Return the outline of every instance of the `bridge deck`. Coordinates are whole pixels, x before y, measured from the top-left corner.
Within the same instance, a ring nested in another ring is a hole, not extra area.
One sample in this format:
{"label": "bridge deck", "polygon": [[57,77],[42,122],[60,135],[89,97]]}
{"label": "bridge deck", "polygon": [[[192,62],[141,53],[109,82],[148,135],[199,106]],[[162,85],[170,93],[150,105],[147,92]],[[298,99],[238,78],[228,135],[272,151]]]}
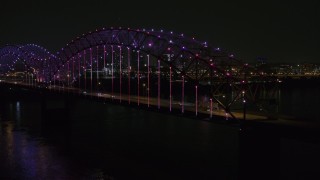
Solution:
{"label": "bridge deck", "polygon": [[[122,94],[121,96],[117,93],[113,93],[113,94],[105,92],[101,93],[102,92],[87,92],[82,89],[69,87],[55,86],[50,86],[45,88],[51,91],[74,94],[82,95],[90,97],[103,98],[111,100],[120,103],[128,103],[126,104],[134,103],[138,105],[150,107],[166,108],[169,109],[170,105],[170,101],[166,99],[160,99],[160,107],[158,107],[158,98],[150,97],[149,98],[145,96],[141,96],[131,95]],[[223,109],[216,108],[212,108],[212,112],[209,107],[197,107],[197,113],[200,114],[208,115],[208,117],[214,117],[212,116],[221,117],[227,119],[232,119],[232,116],[224,111]],[[196,107],[194,103],[185,102],[182,108],[182,103],[179,101],[171,101],[171,109],[177,111],[192,112],[196,115]],[[266,116],[250,113],[246,113],[246,120],[268,120],[268,117]],[[30,86],[28,83],[18,82],[3,81],[1,82],[14,85],[18,85],[26,87],[37,88],[44,88],[44,87],[34,86],[36,85]],[[239,120],[243,120],[243,112],[237,112],[233,111],[232,113],[235,118]]]}

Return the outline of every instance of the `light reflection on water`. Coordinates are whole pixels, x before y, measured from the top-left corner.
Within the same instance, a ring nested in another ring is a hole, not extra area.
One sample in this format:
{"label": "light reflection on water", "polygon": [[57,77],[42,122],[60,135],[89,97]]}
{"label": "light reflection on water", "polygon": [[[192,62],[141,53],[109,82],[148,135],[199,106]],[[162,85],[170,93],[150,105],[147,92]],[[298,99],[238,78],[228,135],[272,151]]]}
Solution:
{"label": "light reflection on water", "polygon": [[197,121],[180,117],[164,115],[152,112],[146,112],[117,106],[111,107],[97,103],[81,102],[75,105],[69,122],[64,119],[59,119],[59,113],[52,114],[54,122],[46,123],[46,126],[42,126],[38,116],[40,104],[27,102],[14,102],[0,105],[2,119],[0,123],[0,157],[1,165],[0,179],[12,178],[17,179],[132,179],[136,178],[143,179],[200,179],[220,177],[228,177],[233,180],[237,175],[238,162],[237,151],[237,127],[228,128],[203,121]]}
{"label": "light reflection on water", "polygon": [[320,88],[319,86],[315,88],[313,87],[302,87],[304,88],[298,87],[290,87],[292,88],[282,87],[279,91],[279,95],[280,99],[279,104],[279,112],[282,114],[291,116],[297,118],[297,120],[305,120],[316,121],[320,122],[320,114],[318,113],[318,109],[320,106],[320,96],[318,95]]}
{"label": "light reflection on water", "polygon": [[67,164],[57,153],[57,149],[51,146],[46,144],[42,139],[38,139],[31,137],[24,131],[14,130],[14,126],[13,122],[7,121],[9,122],[3,122],[1,127],[2,131],[0,139],[1,145],[0,149],[1,157],[1,166],[2,173],[0,173],[0,177],[3,178],[9,177],[15,179],[51,179],[57,176],[57,172],[59,175],[59,177],[68,179],[69,177]]}

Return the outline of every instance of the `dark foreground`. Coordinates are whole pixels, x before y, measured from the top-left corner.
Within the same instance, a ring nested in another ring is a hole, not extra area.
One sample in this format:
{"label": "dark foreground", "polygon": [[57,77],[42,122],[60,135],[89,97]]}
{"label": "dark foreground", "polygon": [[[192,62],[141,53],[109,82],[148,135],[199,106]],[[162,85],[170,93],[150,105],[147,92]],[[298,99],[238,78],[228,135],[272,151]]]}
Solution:
{"label": "dark foreground", "polygon": [[320,159],[320,146],[316,134],[317,130],[288,126],[258,123],[243,124],[240,131],[240,124],[203,121],[189,118],[116,105],[106,104],[90,99],[73,98],[67,109],[63,107],[58,97],[49,103],[51,110],[43,111],[43,103],[39,97],[34,94],[27,97],[20,97],[5,95],[2,91],[0,109],[0,179],[253,179],[319,179],[318,166]]}

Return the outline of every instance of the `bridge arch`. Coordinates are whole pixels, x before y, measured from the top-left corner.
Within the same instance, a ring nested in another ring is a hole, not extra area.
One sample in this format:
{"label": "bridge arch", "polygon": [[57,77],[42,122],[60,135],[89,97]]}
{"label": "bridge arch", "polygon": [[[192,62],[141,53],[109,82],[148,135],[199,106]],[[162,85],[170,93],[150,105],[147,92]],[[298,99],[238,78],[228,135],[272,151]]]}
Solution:
{"label": "bridge arch", "polygon": [[[240,100],[243,89],[241,83],[244,82],[244,71],[245,65],[231,54],[225,52],[217,48],[212,47],[206,42],[201,42],[183,35],[177,35],[171,32],[167,33],[162,31],[115,28],[104,28],[83,35],[76,38],[69,43],[56,54],[60,59],[52,76],[54,81],[64,84],[64,86],[76,86],[92,92],[100,92],[101,88],[98,87],[100,83],[104,84],[104,89],[112,93],[112,96],[116,93],[120,96],[134,92],[136,96],[141,96],[142,86],[147,86],[148,98],[158,98],[158,107],[160,107],[162,97],[175,101],[174,97],[178,97],[183,105],[185,97],[191,97],[193,106],[198,106],[200,99],[200,94],[204,92],[204,97],[207,104],[213,101],[228,114],[232,116],[231,107],[235,102]],[[102,82],[101,74],[102,69],[111,76],[109,82]],[[226,91],[236,91],[235,95],[228,96]],[[170,93],[166,95],[162,95],[163,88]],[[134,91],[128,84],[132,86],[134,82],[135,86]],[[180,81],[180,85],[176,84]],[[152,89],[153,93],[149,93]]]}
{"label": "bridge arch", "polygon": [[2,72],[9,71],[13,66],[17,67],[17,60],[24,66],[26,76],[30,75],[34,77],[36,82],[44,84],[52,89],[65,88],[95,94],[109,94],[110,98],[129,102],[134,101],[139,105],[140,103],[157,107],[169,107],[169,110],[176,109],[191,111],[195,111],[197,116],[199,110],[205,112],[209,110],[211,114],[214,107],[220,110],[216,113],[225,113],[227,118],[236,116],[232,113],[233,107],[239,108],[247,95],[245,94],[247,87],[245,70],[247,66],[231,54],[209,44],[183,35],[170,32],[152,30],[123,28],[104,28],[81,35],[72,40],[63,48],[55,54],[39,46],[32,44],[5,47],[0,50],[0,62],[8,62],[0,68]]}
{"label": "bridge arch", "polygon": [[8,45],[0,49],[0,62],[1,66],[0,73],[4,74],[12,72],[23,74],[26,76],[28,75],[33,76],[42,82],[46,82],[48,80],[50,66],[54,66],[55,61],[57,57],[44,48],[40,46],[33,44],[28,44],[24,45]]}

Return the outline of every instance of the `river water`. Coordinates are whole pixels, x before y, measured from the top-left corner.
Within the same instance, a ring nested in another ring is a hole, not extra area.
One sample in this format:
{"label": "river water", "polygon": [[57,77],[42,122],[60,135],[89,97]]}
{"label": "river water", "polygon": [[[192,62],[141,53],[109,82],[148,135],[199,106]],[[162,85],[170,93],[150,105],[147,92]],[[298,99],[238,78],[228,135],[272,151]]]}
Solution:
{"label": "river water", "polygon": [[40,116],[40,103],[16,101],[1,103],[0,140],[0,178],[27,179],[93,179],[97,178],[112,179],[206,179],[221,178],[234,179],[238,174],[238,128],[180,117],[134,109],[127,107],[104,105],[87,100],[76,103],[75,112],[71,113],[68,119],[57,119],[50,123],[42,124]]}
{"label": "river water", "polygon": [[287,115],[291,117],[295,117],[297,120],[304,121],[316,121],[320,123],[320,115],[319,111],[320,103],[320,94],[319,96],[320,88],[320,83],[316,83],[319,85],[313,85],[313,86],[301,84],[301,86],[297,85],[292,87],[284,85],[279,89],[280,100],[279,103],[279,113],[282,114]]}
{"label": "river water", "polygon": [[[117,105],[105,104],[91,100],[78,99],[73,103],[69,113],[58,111],[46,116],[45,121],[41,115],[41,105],[39,101],[13,99],[0,102],[0,179],[239,179],[242,164],[238,162],[243,158],[241,154],[241,140],[239,134],[239,126],[230,124],[216,123],[186,118],[181,116],[148,111]],[[318,168],[312,164],[320,163],[320,145],[315,143],[280,137],[279,158],[269,166],[263,162],[251,166],[266,168],[261,175],[261,179],[279,167],[281,174],[281,179],[307,179],[315,176],[319,177]],[[303,90],[296,88],[291,91],[281,88],[280,110],[288,114],[293,115],[302,110],[300,115],[309,118],[320,119],[317,110],[319,100],[317,88],[312,88]],[[268,143],[265,147],[261,147],[255,158],[260,156],[267,160],[272,149]],[[264,142],[256,144],[248,140],[244,151],[263,146]],[[313,106],[308,106],[309,101]]]}

